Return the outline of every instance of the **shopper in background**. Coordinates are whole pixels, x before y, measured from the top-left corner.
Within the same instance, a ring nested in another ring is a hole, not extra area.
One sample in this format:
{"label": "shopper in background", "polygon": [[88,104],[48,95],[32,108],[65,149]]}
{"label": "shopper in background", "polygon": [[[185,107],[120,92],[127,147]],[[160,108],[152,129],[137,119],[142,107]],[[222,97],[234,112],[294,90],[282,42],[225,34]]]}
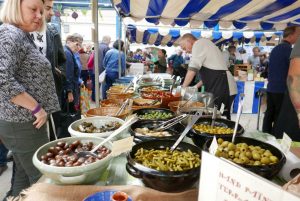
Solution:
{"label": "shopper in background", "polygon": [[[111,41],[111,37],[107,35],[105,36],[103,36],[102,41],[99,45],[98,52],[98,61],[99,75],[104,71],[103,62],[103,60],[107,52],[110,48],[109,49],[109,45]],[[88,68],[93,70],[90,76],[91,76],[93,85],[92,88],[92,100],[95,101],[95,82],[94,59],[94,55],[93,53],[89,59],[88,64]],[[103,97],[102,98],[103,100]]]}
{"label": "shopper in background", "polygon": [[173,69],[173,75],[181,77],[185,77],[186,73],[187,70],[184,67],[184,59],[182,55],[182,50],[180,49],[178,49],[176,54],[174,54],[170,57],[168,59],[168,64],[172,64],[171,65]]}
{"label": "shopper in background", "polygon": [[88,80],[90,76],[89,75],[88,68],[87,66],[89,58],[91,54],[91,52],[87,49],[90,49],[86,47],[89,47],[84,45],[85,46],[81,48],[78,53],[79,53],[80,59],[81,65],[82,63],[81,78],[84,83],[86,87],[87,85],[87,80]]}
{"label": "shopper in background", "polygon": [[74,34],[67,36],[66,40],[66,44],[64,47],[64,49],[67,61],[66,62],[66,82],[64,85],[64,94],[62,100],[62,105],[63,109],[67,107],[68,103],[70,107],[69,106],[70,111],[74,111],[78,109],[79,101],[79,84],[80,70],[74,54],[78,52],[82,45],[83,38],[79,34]]}
{"label": "shopper in background", "polygon": [[154,62],[155,66],[156,64],[156,70],[157,68],[156,72],[159,73],[166,73],[167,69],[167,64],[166,59],[167,55],[166,54],[166,50],[162,49],[159,49],[158,52],[158,61]]}
{"label": "shopper in background", "polygon": [[286,82],[290,63],[290,55],[292,51],[292,45],[295,44],[300,34],[300,27],[295,26],[291,26],[284,29],[283,35],[283,41],[272,50],[269,59],[268,79],[267,92],[267,107],[264,118],[263,123],[262,131],[267,133],[274,134],[274,124],[276,124],[279,113],[280,112],[284,96],[284,94],[287,90],[287,86]]}
{"label": "shopper in background", "polygon": [[38,31],[44,27],[43,23],[44,1],[40,0],[5,0],[1,10],[0,19],[4,24],[0,26],[0,46],[4,47],[0,51],[0,137],[5,146],[12,151],[16,167],[15,177],[12,188],[12,195],[17,196],[21,191],[37,181],[41,175],[39,171],[34,167],[32,161],[33,155],[38,148],[49,141],[46,128],[47,114],[55,112],[60,109],[58,99],[56,94],[54,81],[50,62],[40,52],[36,47],[30,36],[29,32]]}
{"label": "shopper in background", "polygon": [[105,56],[103,62],[104,69],[106,70],[105,82],[102,85],[102,95],[103,99],[106,99],[106,93],[107,91],[112,85],[119,76],[119,54],[121,54],[121,75],[123,76],[125,75],[126,63],[125,55],[123,51],[124,51],[124,43],[122,40],[120,41],[121,45],[121,49],[119,52],[119,40],[116,40],[113,45],[113,48],[108,51]]}
{"label": "shopper in background", "polygon": [[188,53],[192,53],[191,59],[189,65],[188,71],[184,80],[183,87],[188,87],[198,72],[202,80],[195,85],[195,87],[200,88],[203,84],[205,87],[205,91],[213,94],[216,99],[214,103],[220,108],[223,102],[225,106],[225,110],[224,115],[230,120],[230,111],[232,103],[237,92],[237,87],[233,77],[231,73],[229,72],[222,54],[216,45],[209,40],[204,38],[198,39],[191,34],[187,33],[188,34],[183,35],[180,41],[180,47]]}
{"label": "shopper in background", "polygon": [[[65,66],[66,58],[60,36],[58,32],[54,26],[50,24],[52,15],[54,15],[53,8],[54,0],[45,0],[44,6],[44,10],[45,18],[47,23],[47,27],[44,31],[40,32],[34,31],[36,32],[31,32],[31,37],[35,43],[37,47],[41,52],[48,60],[51,64],[53,74],[55,83],[56,93],[61,104],[63,84],[65,81]],[[53,118],[53,122],[49,122],[50,129],[49,127],[50,135],[50,140],[55,140],[58,129],[60,126],[60,111],[51,114]]]}
{"label": "shopper in background", "polygon": [[255,47],[251,50],[253,51],[253,55],[248,57],[248,64],[250,64],[251,65],[253,69],[255,69],[260,66],[260,51],[259,47]]}

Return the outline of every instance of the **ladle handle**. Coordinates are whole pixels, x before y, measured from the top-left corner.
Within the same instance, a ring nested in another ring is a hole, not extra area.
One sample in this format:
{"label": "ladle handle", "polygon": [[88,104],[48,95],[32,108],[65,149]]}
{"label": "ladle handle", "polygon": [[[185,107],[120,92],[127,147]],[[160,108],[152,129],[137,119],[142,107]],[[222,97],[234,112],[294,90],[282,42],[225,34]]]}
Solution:
{"label": "ladle handle", "polygon": [[116,130],[108,137],[104,140],[91,150],[92,154],[93,153],[104,144],[109,141],[114,137],[120,133],[134,123],[138,120],[138,117],[135,115],[128,120],[120,127]]}

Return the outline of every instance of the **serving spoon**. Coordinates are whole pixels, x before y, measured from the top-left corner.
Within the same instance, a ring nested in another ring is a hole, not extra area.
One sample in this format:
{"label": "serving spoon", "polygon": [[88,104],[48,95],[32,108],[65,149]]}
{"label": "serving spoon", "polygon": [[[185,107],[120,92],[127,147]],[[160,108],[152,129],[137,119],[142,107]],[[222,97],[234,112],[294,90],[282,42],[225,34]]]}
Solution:
{"label": "serving spoon", "polygon": [[192,115],[192,119],[191,120],[188,124],[185,129],[177,140],[174,144],[170,149],[171,152],[173,152],[177,147],[189,131],[192,127],[202,115],[202,112],[204,111],[199,111],[194,115]]}
{"label": "serving spoon", "polygon": [[83,157],[92,156],[97,157],[97,155],[95,153],[100,147],[109,141],[114,137],[121,133],[123,131],[134,123],[138,120],[138,117],[135,115],[132,116],[132,117],[125,121],[125,123],[111,134],[110,135],[110,136],[106,138],[106,139],[101,142],[90,151],[82,151],[77,153],[78,158],[79,157]]}

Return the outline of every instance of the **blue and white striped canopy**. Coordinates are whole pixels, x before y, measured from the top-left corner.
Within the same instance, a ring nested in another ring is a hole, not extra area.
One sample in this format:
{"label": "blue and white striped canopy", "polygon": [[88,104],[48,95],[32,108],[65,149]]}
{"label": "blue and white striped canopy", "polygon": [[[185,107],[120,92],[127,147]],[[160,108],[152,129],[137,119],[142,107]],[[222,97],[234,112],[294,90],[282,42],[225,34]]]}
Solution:
{"label": "blue and white striped canopy", "polygon": [[230,31],[212,31],[188,30],[172,29],[164,30],[156,28],[148,28],[144,30],[140,29],[133,25],[128,25],[127,30],[127,37],[131,43],[140,43],[159,46],[160,45],[165,46],[165,45],[169,46],[178,45],[179,38],[185,33],[189,33],[193,34],[197,38],[202,37],[210,39],[217,44],[234,41],[242,41],[242,39],[245,43],[254,42],[258,42],[266,40],[270,40],[273,37],[282,35],[282,31],[273,32],[249,31],[242,32]]}
{"label": "blue and white striped canopy", "polygon": [[184,26],[189,23],[190,28],[198,28],[203,24],[209,28],[215,27],[218,24],[226,29],[233,25],[236,29],[241,29],[247,26],[251,29],[257,29],[261,28],[267,30],[274,28],[278,30],[283,30],[288,24],[300,24],[300,0],[113,0],[114,5],[118,9],[120,14],[125,17],[130,17],[136,21],[144,19],[151,23],[157,24],[160,22],[166,25],[175,25]]}

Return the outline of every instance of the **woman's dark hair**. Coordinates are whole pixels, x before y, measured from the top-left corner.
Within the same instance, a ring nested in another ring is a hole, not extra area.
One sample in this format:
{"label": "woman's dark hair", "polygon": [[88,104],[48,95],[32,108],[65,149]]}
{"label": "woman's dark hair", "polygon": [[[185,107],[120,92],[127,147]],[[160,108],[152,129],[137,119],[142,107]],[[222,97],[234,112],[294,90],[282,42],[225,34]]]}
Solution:
{"label": "woman's dark hair", "polygon": [[[117,40],[113,43],[113,48],[118,49],[119,47],[119,39]],[[124,43],[121,39],[121,50],[123,50]]]}

